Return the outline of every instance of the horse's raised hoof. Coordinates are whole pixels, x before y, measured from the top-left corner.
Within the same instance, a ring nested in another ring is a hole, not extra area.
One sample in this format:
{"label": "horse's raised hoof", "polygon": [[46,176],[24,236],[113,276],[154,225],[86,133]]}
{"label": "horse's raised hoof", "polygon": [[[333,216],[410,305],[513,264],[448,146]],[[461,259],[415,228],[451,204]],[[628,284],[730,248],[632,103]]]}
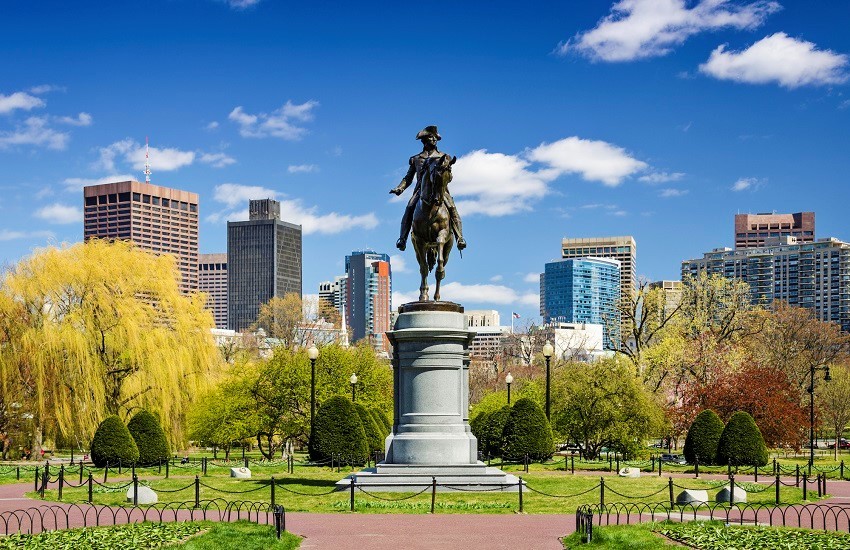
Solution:
{"label": "horse's raised hoof", "polygon": [[406,239],[399,238],[397,241],[396,246],[400,251],[405,251],[406,247]]}
{"label": "horse's raised hoof", "polygon": [[467,247],[467,243],[463,237],[460,237],[457,242],[457,246],[458,250],[463,250]]}

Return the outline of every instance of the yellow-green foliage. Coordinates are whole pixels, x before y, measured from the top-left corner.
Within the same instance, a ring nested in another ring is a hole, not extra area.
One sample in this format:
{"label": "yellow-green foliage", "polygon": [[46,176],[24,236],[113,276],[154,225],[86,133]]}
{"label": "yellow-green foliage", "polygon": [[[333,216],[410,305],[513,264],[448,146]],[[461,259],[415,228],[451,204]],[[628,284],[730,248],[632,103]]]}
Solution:
{"label": "yellow-green foliage", "polygon": [[204,308],[204,295],[183,296],[178,289],[179,272],[171,255],[156,256],[125,243],[94,240],[69,246],[45,248],[22,260],[7,273],[0,288],[0,375],[4,391],[19,396],[27,410],[34,414],[35,422],[42,427],[55,426],[60,436],[89,440],[102,419],[113,413],[123,416],[140,407],[158,414],[173,445],[184,441],[183,417],[190,402],[215,376],[220,360],[211,335],[212,317]]}

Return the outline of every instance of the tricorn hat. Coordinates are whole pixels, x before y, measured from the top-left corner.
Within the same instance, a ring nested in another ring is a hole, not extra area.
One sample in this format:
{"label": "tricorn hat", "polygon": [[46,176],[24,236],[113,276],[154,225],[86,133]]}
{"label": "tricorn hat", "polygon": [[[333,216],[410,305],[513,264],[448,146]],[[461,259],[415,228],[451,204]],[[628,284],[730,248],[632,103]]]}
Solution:
{"label": "tricorn hat", "polygon": [[419,140],[430,135],[435,136],[438,141],[441,140],[441,136],[438,133],[436,126],[427,126],[422,130],[418,133],[415,139]]}

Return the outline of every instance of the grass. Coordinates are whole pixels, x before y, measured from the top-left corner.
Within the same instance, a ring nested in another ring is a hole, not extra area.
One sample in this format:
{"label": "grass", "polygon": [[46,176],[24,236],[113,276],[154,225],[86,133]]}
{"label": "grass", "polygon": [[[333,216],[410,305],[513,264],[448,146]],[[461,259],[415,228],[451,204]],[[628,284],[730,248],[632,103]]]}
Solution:
{"label": "grass", "polygon": [[129,550],[155,548],[161,548],[169,544],[181,541],[200,531],[203,527],[196,523],[139,523],[118,526],[85,528],[45,532],[36,535],[22,534],[14,534],[0,538],[0,549],[7,550],[26,548],[49,548],[55,550],[97,550],[107,548],[117,550]]}
{"label": "grass", "polygon": [[[553,513],[574,513],[578,505],[598,503],[600,498],[599,476],[582,475],[556,471],[534,470],[527,474],[521,474],[528,487],[523,492],[525,512],[538,514]],[[324,467],[300,467],[295,474],[276,473],[275,503],[284,505],[287,511],[320,512],[342,512],[350,510],[349,491],[333,491],[335,482],[345,475]],[[204,500],[219,499],[271,502],[270,474],[254,468],[254,478],[249,480],[230,479],[224,471],[216,472],[209,468],[210,475],[201,477],[200,499]],[[441,513],[512,513],[518,510],[518,493],[498,492],[439,492],[436,496],[436,512]],[[631,502],[662,503],[669,500],[668,478],[649,475],[633,480],[606,474],[605,502]],[[407,493],[366,493],[355,490],[355,511],[381,513],[422,513],[430,511],[431,491],[427,490],[417,496]],[[168,479],[160,477],[141,477],[141,483],[150,485],[164,502],[194,502],[194,476],[185,475]],[[109,489],[97,488],[93,495],[94,503],[110,505],[125,504],[127,488],[115,488],[128,482],[124,480],[107,483]],[[675,478],[674,484],[688,488],[709,490],[710,495],[716,493],[721,482],[715,480]],[[772,503],[774,499],[773,487],[754,493],[757,486],[744,484],[750,502]],[[87,487],[73,488],[66,487],[63,492],[63,502],[86,502]],[[782,486],[779,499],[786,504],[802,502],[802,489]],[[47,500],[58,500],[57,490],[52,488],[44,493]],[[809,500],[816,500],[816,491],[809,491]],[[37,499],[37,493],[32,492],[27,495]],[[674,495],[682,490],[674,487]]]}
{"label": "grass", "polygon": [[562,539],[565,549],[578,549],[639,550],[681,548],[678,543],[702,550],[725,550],[734,548],[753,550],[808,550],[814,548],[821,550],[844,549],[850,547],[850,534],[779,527],[727,526],[722,522],[714,521],[695,521],[684,523],[669,522],[593,527],[593,542],[584,544],[578,532]]}
{"label": "grass", "polygon": [[202,523],[208,528],[202,534],[190,538],[183,543],[170,546],[167,548],[181,548],[187,550],[228,550],[232,549],[245,550],[293,550],[300,547],[301,538],[290,533],[282,533],[281,539],[277,540],[275,531],[272,526],[256,524],[244,521],[230,523]]}
{"label": "grass", "polygon": [[646,524],[593,527],[593,539],[591,543],[584,543],[577,532],[562,539],[563,547],[568,550],[577,549],[645,550],[682,548],[671,543],[653,531],[654,524],[648,523]]}

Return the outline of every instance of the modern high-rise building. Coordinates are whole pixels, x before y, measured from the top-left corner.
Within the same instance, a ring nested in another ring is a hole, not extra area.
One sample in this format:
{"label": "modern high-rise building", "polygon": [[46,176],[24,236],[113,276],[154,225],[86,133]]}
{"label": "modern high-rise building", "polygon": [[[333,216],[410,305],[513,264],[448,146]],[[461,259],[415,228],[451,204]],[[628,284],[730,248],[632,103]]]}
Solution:
{"label": "modern high-rise building", "polygon": [[819,319],[838,323],[843,331],[850,333],[850,244],[833,238],[821,239],[811,243],[800,242],[793,236],[768,238],[763,247],[741,249],[719,248],[704,254],[703,258],[682,261],[682,278],[695,277],[702,273],[720,275],[728,279],[738,279],[749,283],[751,303],[769,307],[778,299],[794,306],[810,309]]}
{"label": "modern high-rise building", "polygon": [[329,281],[324,281],[319,284],[319,311],[321,312],[323,307],[331,307],[337,310],[342,314],[345,308],[346,296],[346,275],[336,276],[333,282]]}
{"label": "modern high-rise building", "polygon": [[661,289],[665,298],[664,309],[664,314],[665,316],[676,309],[681,303],[683,295],[683,288],[681,280],[660,280],[662,281],[651,282],[647,285],[651,289]]}
{"label": "modern high-rise building", "polygon": [[617,302],[621,294],[621,265],[618,259],[587,257],[585,258],[564,259],[545,264],[545,271],[540,277],[540,313],[545,323],[551,325],[559,323],[590,323],[604,326],[603,341],[606,348],[619,338],[620,317]]}
{"label": "modern high-rise building", "polygon": [[213,254],[199,254],[198,267],[199,290],[207,295],[206,307],[213,313],[216,329],[227,329],[227,255],[223,253],[215,253]]}
{"label": "modern high-rise building", "polygon": [[181,275],[180,288],[183,293],[198,291],[198,194],[135,181],[124,181],[84,187],[84,240],[96,238],[129,240],[140,248],[159,254],[168,252],[174,256]]}
{"label": "modern high-rise building", "polygon": [[345,312],[354,342],[367,337],[377,349],[389,350],[389,344],[384,333],[391,329],[391,295],[392,291],[390,257],[387,254],[366,250],[353,252],[345,258],[346,278],[346,305]]}
{"label": "modern high-rise building", "polygon": [[227,222],[227,232],[228,328],[237,331],[245,330],[257,321],[260,306],[274,297],[281,297],[293,292],[302,298],[302,226],[280,220],[280,202],[271,199],[249,200],[249,221]]}
{"label": "modern high-rise building", "polygon": [[735,249],[758,248],[764,246],[768,239],[783,237],[795,237],[798,243],[809,243],[815,241],[815,212],[799,212],[791,214],[761,213],[757,214],[735,214]]}
{"label": "modern high-rise building", "polygon": [[494,327],[498,328],[500,325],[500,313],[496,310],[465,310],[464,315],[468,328],[473,329],[481,327]]}
{"label": "modern high-rise building", "polygon": [[633,297],[637,287],[636,268],[636,242],[632,236],[620,236],[616,237],[580,238],[562,238],[562,258],[566,259],[590,257],[599,258],[611,258],[619,261],[620,269],[620,293],[624,302],[630,301]]}

